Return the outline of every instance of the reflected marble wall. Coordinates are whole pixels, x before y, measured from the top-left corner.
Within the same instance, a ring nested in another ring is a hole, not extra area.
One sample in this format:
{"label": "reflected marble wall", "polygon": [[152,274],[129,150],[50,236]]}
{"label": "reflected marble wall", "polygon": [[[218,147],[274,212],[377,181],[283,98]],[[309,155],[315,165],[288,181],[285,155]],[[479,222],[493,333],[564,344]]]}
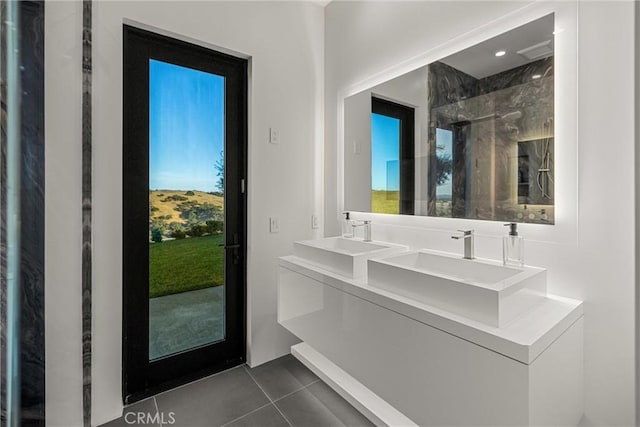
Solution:
{"label": "reflected marble wall", "polygon": [[[435,176],[436,128],[452,130],[454,135],[451,216],[477,219],[553,223],[553,199],[539,205],[518,204],[518,142],[528,140],[553,137],[554,97],[553,56],[479,80],[439,61],[429,65],[428,101],[430,114],[428,137],[430,150],[430,178]],[[443,209],[436,209],[436,194],[435,179],[430,179],[428,213],[433,216]]]}

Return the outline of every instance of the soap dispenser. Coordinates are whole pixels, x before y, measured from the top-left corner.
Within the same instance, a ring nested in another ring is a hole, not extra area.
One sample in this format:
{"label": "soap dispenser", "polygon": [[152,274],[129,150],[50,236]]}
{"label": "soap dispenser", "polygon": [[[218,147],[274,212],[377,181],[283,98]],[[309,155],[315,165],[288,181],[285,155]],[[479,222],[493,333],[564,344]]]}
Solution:
{"label": "soap dispenser", "polygon": [[522,267],[524,264],[524,239],[518,235],[517,228],[517,223],[509,223],[504,225],[510,227],[509,234],[503,238],[503,265],[512,266]]}
{"label": "soap dispenser", "polygon": [[352,238],[353,236],[353,232],[352,221],[350,218],[350,212],[342,212],[345,217],[342,223],[342,237],[347,238]]}

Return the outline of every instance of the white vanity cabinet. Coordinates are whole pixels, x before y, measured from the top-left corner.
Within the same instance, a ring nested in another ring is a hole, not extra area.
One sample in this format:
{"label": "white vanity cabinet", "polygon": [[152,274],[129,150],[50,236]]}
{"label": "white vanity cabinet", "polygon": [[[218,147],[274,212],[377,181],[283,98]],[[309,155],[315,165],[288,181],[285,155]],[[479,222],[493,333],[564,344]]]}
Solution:
{"label": "white vanity cabinet", "polygon": [[444,311],[367,284],[365,279],[349,279],[314,266],[297,257],[280,257],[278,293],[278,322],[304,342],[292,348],[292,353],[378,425],[404,425],[412,423],[422,426],[453,425],[493,426],[504,425],[577,425],[583,413],[583,329],[582,302],[551,296],[506,325],[497,328]]}

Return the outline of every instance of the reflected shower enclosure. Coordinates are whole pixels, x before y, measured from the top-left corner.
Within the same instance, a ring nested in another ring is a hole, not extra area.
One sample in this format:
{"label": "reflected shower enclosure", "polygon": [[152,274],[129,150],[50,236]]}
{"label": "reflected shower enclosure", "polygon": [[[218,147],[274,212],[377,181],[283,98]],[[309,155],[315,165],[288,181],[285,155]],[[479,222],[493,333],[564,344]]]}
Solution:
{"label": "reflected shower enclosure", "polygon": [[554,112],[553,55],[522,66],[478,79],[443,62],[429,64],[429,95],[430,119],[429,138],[431,147],[428,215],[432,216],[492,220],[529,221],[532,214],[537,222],[553,223],[553,120]]}
{"label": "reflected shower enclosure", "polygon": [[552,205],[554,200],[553,183],[553,177],[554,173],[553,166],[553,149],[554,145],[552,136],[535,140],[518,142],[518,204],[527,204]]}

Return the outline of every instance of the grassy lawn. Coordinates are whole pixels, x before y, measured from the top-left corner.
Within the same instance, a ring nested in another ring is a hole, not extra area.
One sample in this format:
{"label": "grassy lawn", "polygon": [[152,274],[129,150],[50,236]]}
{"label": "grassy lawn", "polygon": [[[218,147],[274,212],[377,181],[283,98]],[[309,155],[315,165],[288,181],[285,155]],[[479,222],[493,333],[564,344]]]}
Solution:
{"label": "grassy lawn", "polygon": [[374,213],[399,214],[399,191],[372,190],[372,201],[371,212]]}
{"label": "grassy lawn", "polygon": [[223,243],[223,235],[218,235],[192,238],[154,243],[149,243],[149,282],[151,298],[221,285],[224,281],[224,249],[218,245]]}

